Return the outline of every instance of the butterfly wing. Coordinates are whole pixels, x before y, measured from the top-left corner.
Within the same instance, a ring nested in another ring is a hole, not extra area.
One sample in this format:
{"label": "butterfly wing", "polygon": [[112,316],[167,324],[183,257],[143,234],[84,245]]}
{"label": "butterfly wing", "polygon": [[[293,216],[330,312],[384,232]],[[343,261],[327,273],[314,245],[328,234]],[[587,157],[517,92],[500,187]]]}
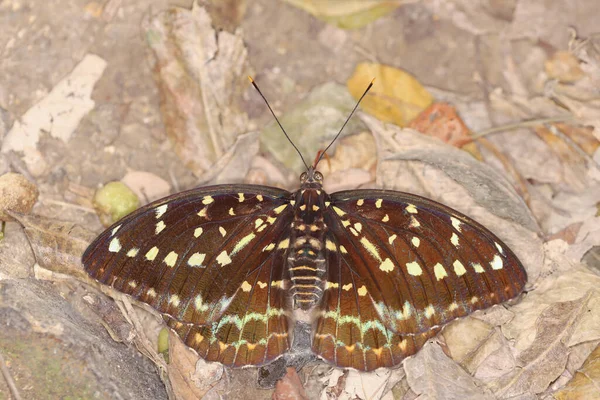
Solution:
{"label": "butterfly wing", "polygon": [[285,236],[289,230],[293,214],[289,205],[292,193],[278,189],[251,185],[222,185],[196,189],[178,194],[150,204],[132,213],[103,232],[88,248],[82,258],[85,269],[95,279],[150,305],[163,314],[166,321],[188,345],[209,361],[218,361],[230,366],[257,365],[271,361],[289,349],[288,324],[285,293],[279,283],[283,278],[287,249],[277,247],[277,238]]}
{"label": "butterfly wing", "polygon": [[339,366],[367,370],[396,365],[404,358],[418,351],[427,339],[435,335],[443,325],[454,319],[515,297],[522,291],[527,279],[524,268],[509,248],[489,230],[471,219],[443,205],[421,197],[401,192],[366,190],[338,192],[331,196],[331,205],[325,214],[325,222],[328,228],[328,239],[336,245],[327,249],[328,277],[320,315],[316,322],[313,351],[324,359]]}

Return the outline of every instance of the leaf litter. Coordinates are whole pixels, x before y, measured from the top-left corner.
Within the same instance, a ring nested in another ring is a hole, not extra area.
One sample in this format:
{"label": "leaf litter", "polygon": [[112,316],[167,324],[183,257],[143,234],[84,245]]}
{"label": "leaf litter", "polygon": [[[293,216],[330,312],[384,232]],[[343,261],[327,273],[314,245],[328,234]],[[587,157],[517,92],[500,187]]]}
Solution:
{"label": "leaf litter", "polygon": [[[501,163],[482,147],[477,161],[472,155],[440,141],[394,125],[406,125],[435,100],[457,105],[458,114],[450,119],[463,129],[457,144],[447,132],[444,140],[458,146],[469,141],[469,133],[483,130],[486,121],[466,118],[461,110],[485,110],[483,102],[467,104],[463,95],[430,90],[402,71],[378,64],[357,65],[357,77],[348,82],[350,94],[369,81],[373,71],[383,71],[372,94],[387,101],[366,101],[363,112],[322,165],[328,179],[345,187],[379,187],[408,191],[439,200],[477,219],[506,241],[525,264],[529,277],[527,292],[514,302],[481,311],[453,323],[398,369],[362,373],[332,369],[323,375],[307,373],[310,366],[287,378],[290,389],[278,389],[277,396],[295,393],[299,398],[380,399],[401,398],[529,398],[551,396],[558,399],[598,397],[600,325],[600,277],[580,262],[584,254],[600,243],[600,224],[596,206],[600,200],[599,147],[600,109],[594,83],[600,82],[600,68],[596,37],[581,39],[573,36],[570,49],[557,51],[545,66],[548,77],[542,93],[529,94],[517,70],[507,69],[516,94],[492,90],[487,105],[506,128],[486,138],[509,163]],[[300,165],[273,125],[261,133],[261,149],[258,145],[258,134],[248,131],[248,118],[238,100],[248,88],[244,75],[250,68],[241,33],[215,32],[207,13],[197,5],[191,11],[175,9],[144,21],[148,42],[155,55],[157,84],[161,90],[163,118],[175,151],[201,183],[247,181],[246,170],[262,182],[292,183]],[[169,365],[156,353],[153,335],[140,335],[134,343],[166,373],[165,382],[172,398],[218,397],[251,383],[250,371],[224,370],[217,364],[202,361],[171,334]],[[37,215],[13,214],[24,227],[38,265],[54,273],[88,281],[78,259],[95,234],[76,225]],[[301,104],[281,117],[283,125],[295,130],[317,120],[327,123],[310,128],[303,154],[313,154],[322,148],[353,104],[347,90],[331,82],[313,90]],[[137,318],[138,310],[122,298],[117,303],[138,334],[159,328],[157,315]],[[476,8],[444,8],[453,20],[477,32],[503,31],[509,23],[469,25],[464,18]],[[100,302],[98,311],[121,333],[114,337],[129,337],[125,324]],[[506,170],[508,165],[515,167],[532,198],[526,204],[514,187],[518,179]],[[409,79],[411,88],[391,93],[388,75],[396,79]],[[429,110],[417,127],[437,133],[435,122]],[[407,109],[391,112],[389,100],[396,95],[402,96],[390,103],[411,105]],[[531,128],[520,121],[559,118],[565,122],[539,122]],[[560,236],[547,240],[549,235],[571,229],[568,243]],[[527,13],[522,4],[515,11],[518,24]],[[0,280],[14,279],[0,270]],[[303,379],[312,379],[318,383],[310,386]]]}

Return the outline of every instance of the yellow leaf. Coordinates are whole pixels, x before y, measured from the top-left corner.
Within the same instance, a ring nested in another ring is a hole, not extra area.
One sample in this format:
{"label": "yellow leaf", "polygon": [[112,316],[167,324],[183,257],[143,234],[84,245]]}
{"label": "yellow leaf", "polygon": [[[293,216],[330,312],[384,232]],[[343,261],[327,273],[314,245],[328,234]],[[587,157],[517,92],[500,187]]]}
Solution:
{"label": "yellow leaf", "polygon": [[353,96],[357,99],[361,96],[370,81],[375,78],[374,85],[361,104],[362,109],[382,121],[391,122],[399,126],[404,126],[432,103],[433,97],[412,75],[399,69],[384,65],[369,63],[362,63],[357,66],[354,73],[347,83],[348,89]]}
{"label": "yellow leaf", "polygon": [[284,0],[287,2],[311,14],[317,18],[344,29],[356,29],[364,26],[402,5],[402,2],[395,0],[382,0],[376,1],[354,0]]}

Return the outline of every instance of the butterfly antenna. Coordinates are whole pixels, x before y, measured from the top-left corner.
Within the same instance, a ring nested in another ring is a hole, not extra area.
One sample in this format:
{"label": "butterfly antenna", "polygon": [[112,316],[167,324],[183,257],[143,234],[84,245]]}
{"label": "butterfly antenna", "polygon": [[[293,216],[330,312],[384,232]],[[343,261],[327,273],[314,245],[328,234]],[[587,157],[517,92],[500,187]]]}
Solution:
{"label": "butterfly antenna", "polygon": [[271,107],[267,100],[260,90],[255,82],[252,77],[248,76],[248,78],[251,83],[258,92],[266,104],[269,110],[273,116],[287,139],[298,153],[301,159],[305,166],[307,171],[309,170],[309,166],[305,161],[300,151],[290,138],[281,124]]}
{"label": "butterfly antenna", "polygon": [[317,165],[321,160],[328,150],[341,134],[344,128],[347,124],[357,109],[359,105],[365,96],[373,85],[375,79],[374,77],[356,104],[337,134],[327,147],[323,150],[318,158],[315,163],[313,168],[317,169],[316,168]]}

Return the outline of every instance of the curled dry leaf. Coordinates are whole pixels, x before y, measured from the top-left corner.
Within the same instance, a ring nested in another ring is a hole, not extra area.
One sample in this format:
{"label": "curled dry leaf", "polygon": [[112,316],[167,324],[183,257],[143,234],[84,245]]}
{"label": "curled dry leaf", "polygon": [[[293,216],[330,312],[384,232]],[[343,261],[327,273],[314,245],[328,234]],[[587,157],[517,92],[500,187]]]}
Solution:
{"label": "curled dry leaf", "polygon": [[41,216],[10,213],[16,220],[23,225],[38,264],[43,267],[54,272],[71,275],[85,282],[90,282],[89,276],[83,269],[81,263],[81,256],[89,244],[94,239],[95,234],[73,223],[55,220]]}
{"label": "curled dry leaf", "polygon": [[385,122],[392,122],[399,126],[404,126],[417,116],[432,103],[433,97],[412,75],[402,70],[381,64],[367,63],[360,63],[347,83],[348,89],[355,99],[360,98],[370,81],[375,78],[373,86],[361,103],[361,109]]}
{"label": "curled dry leaf", "polygon": [[7,173],[0,176],[0,221],[15,221],[6,211],[11,211],[25,214],[29,213],[38,199],[39,193],[37,187],[22,175],[17,173]]}
{"label": "curled dry leaf", "polygon": [[167,368],[168,377],[173,391],[177,398],[184,399],[199,399],[203,397],[209,389],[212,381],[208,382],[209,386],[207,386],[202,383],[201,387],[196,386],[196,380],[189,378],[194,376],[196,369],[196,364],[198,361],[198,356],[186,346],[182,342],[175,333],[169,330],[169,353],[171,361]]}
{"label": "curled dry leaf", "polygon": [[[306,162],[310,165],[319,150],[323,150],[337,134],[355,105],[355,101],[343,86],[335,83],[327,83],[312,90],[308,96],[292,110],[286,113],[279,118],[283,126],[292,140],[306,158]],[[272,121],[261,133],[261,145],[271,153],[275,159],[298,174],[305,168],[295,151],[284,136],[276,122]],[[364,127],[358,119],[352,118],[344,129],[342,136],[348,136]]]}
{"label": "curled dry leaf", "polygon": [[147,202],[150,202],[166,196],[170,193],[171,187],[167,181],[152,173],[144,171],[129,171],[120,181],[134,192],[138,199],[143,199]]}
{"label": "curled dry leaf", "polygon": [[519,368],[493,382],[490,387],[498,397],[505,398],[528,394],[537,394],[545,391],[552,382],[561,375],[565,368],[568,356],[568,344],[581,317],[588,312],[588,303],[594,292],[589,291],[577,300],[558,302],[546,308],[540,315],[536,323],[536,336],[531,346],[520,353],[517,359]]}
{"label": "curled dry leaf", "polygon": [[145,21],[143,26],[149,44],[156,58],[155,73],[161,96],[161,109],[167,133],[174,145],[174,150],[189,169],[197,176],[204,174],[234,143],[238,135],[246,133],[247,117],[239,105],[243,91],[249,86],[246,77],[248,71],[247,54],[241,35],[224,31],[216,32],[211,25],[211,19],[205,9],[194,3],[193,9],[172,8]]}
{"label": "curled dry leaf", "polygon": [[505,178],[493,169],[476,160],[465,152],[409,129],[401,129],[392,125],[387,125],[369,116],[360,115],[374,134],[378,146],[379,162],[377,173],[377,182],[382,188],[405,191],[424,196],[443,203],[469,216],[482,224],[499,236],[516,253],[527,269],[530,284],[536,280],[539,274],[543,256],[542,242],[537,235],[538,230],[535,220],[525,204]]}
{"label": "curled dry leaf", "polygon": [[416,393],[432,399],[494,399],[491,395],[486,393],[475,384],[475,379],[465,372],[461,367],[446,356],[439,345],[430,341],[415,356],[408,358],[404,361],[404,367],[410,388]]}
{"label": "curled dry leaf", "polygon": [[385,0],[372,2],[372,1],[353,0],[341,2],[334,0],[321,0],[317,1],[305,0],[284,0],[295,6],[308,12],[317,18],[345,29],[356,29],[364,26],[387,14],[402,4],[401,2]]}
{"label": "curled dry leaf", "polygon": [[545,70],[549,77],[553,79],[556,79],[564,83],[571,83],[581,79],[584,75],[584,73],[580,67],[578,59],[571,52],[565,51],[558,51],[553,54],[551,58],[545,62]]}
{"label": "curled dry leaf", "polygon": [[589,356],[583,365],[575,374],[572,380],[564,387],[557,392],[553,393],[553,397],[557,400],[586,399],[600,398],[600,346],[599,344]]}

